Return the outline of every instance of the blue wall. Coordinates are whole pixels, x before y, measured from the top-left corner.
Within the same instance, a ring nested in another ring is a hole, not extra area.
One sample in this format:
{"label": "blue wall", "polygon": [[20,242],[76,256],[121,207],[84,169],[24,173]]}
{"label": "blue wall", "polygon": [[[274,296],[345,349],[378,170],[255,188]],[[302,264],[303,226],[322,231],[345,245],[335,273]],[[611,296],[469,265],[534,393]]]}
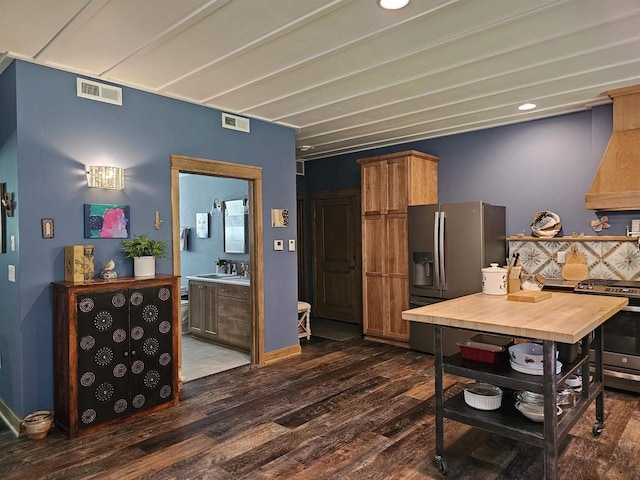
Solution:
{"label": "blue wall", "polygon": [[[313,191],[360,187],[360,170],[356,159],[412,149],[439,156],[440,160],[438,168],[439,198],[441,202],[458,202],[479,200],[507,207],[507,235],[521,233],[531,235],[530,225],[537,211],[550,210],[561,216],[564,235],[583,232],[587,235],[623,235],[632,218],[639,218],[640,212],[595,212],[584,209],[584,196],[588,191],[612,131],[612,106],[608,104],[588,111],[479,131],[398,145],[391,147],[305,162],[305,177],[298,180],[298,188]],[[590,221],[607,214],[612,228],[598,233],[591,230]]]}
{"label": "blue wall", "polygon": [[180,174],[180,208],[181,226],[190,228],[188,236],[188,249],[180,252],[181,264],[182,285],[186,287],[188,280],[184,277],[199,274],[212,273],[216,271],[216,262],[218,258],[226,259],[231,261],[239,266],[242,261],[247,264],[250,257],[249,253],[245,254],[224,253],[223,211],[209,215],[209,238],[197,238],[196,229],[196,213],[209,213],[214,199],[221,201],[242,199],[248,195],[248,182],[244,180],[231,179],[189,174]]}
{"label": "blue wall", "polygon": [[[18,242],[18,227],[19,213],[16,209],[15,217],[6,218],[6,229],[4,233],[7,241],[7,253],[0,255],[0,354],[2,354],[2,367],[0,371],[0,397],[9,405],[18,405],[22,400],[21,378],[22,374],[21,366],[22,344],[21,327],[17,314],[20,296],[18,283],[9,282],[7,277],[8,265],[14,265],[18,270],[20,266],[17,252],[12,252],[10,248],[10,239],[13,235]],[[6,191],[14,193],[15,199],[19,197],[18,184],[17,141],[16,64],[12,63],[0,78],[0,183],[5,183]]]}
{"label": "blue wall", "polygon": [[[0,346],[10,343],[8,350],[0,352],[12,367],[10,372],[3,367],[0,371],[0,390],[3,400],[19,417],[37,409],[53,409],[52,322],[52,304],[50,282],[64,279],[63,246],[75,244],[94,244],[97,270],[112,257],[116,262],[119,276],[132,275],[132,261],[121,256],[119,240],[89,240],[83,238],[83,203],[114,203],[131,205],[131,235],[150,233],[152,237],[171,242],[170,154],[178,154],[263,167],[263,183],[265,319],[265,352],[297,344],[296,326],[296,252],[274,252],[271,246],[276,235],[295,239],[295,142],[293,129],[252,119],[250,134],[222,129],[219,111],[123,87],[123,107],[76,97],[76,75],[16,60],[2,76],[2,105],[16,103],[17,159],[16,216],[13,220],[19,227],[18,244],[17,287],[7,285],[6,268],[0,278],[3,327],[0,333]],[[86,167],[92,164],[116,165],[126,168],[125,191],[112,191],[86,188]],[[288,208],[292,215],[289,229],[271,229],[268,221],[270,208]],[[55,239],[41,239],[40,218],[54,218]],[[157,262],[157,273],[172,273],[172,260],[168,258]],[[159,211],[164,222],[159,232],[154,229],[155,211]],[[13,101],[10,90],[11,82],[17,87]]]}

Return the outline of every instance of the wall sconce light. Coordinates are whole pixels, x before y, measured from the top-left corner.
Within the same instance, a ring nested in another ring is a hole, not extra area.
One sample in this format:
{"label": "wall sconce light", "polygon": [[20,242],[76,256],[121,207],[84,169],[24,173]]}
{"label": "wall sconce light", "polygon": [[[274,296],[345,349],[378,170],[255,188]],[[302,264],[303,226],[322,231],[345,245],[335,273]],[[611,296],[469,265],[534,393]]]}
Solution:
{"label": "wall sconce light", "polygon": [[4,192],[1,199],[2,207],[5,211],[7,217],[13,217],[13,210],[12,193],[8,192]]}
{"label": "wall sconce light", "polygon": [[219,214],[220,214],[222,208],[222,204],[219,199],[215,198],[213,201],[210,212],[210,215]]}
{"label": "wall sconce light", "polygon": [[247,196],[246,195],[243,199],[243,211],[245,214],[249,213],[249,200]]}
{"label": "wall sconce light", "polygon": [[87,173],[88,187],[91,188],[96,188],[120,190],[124,189],[124,168],[105,166],[90,166]]}

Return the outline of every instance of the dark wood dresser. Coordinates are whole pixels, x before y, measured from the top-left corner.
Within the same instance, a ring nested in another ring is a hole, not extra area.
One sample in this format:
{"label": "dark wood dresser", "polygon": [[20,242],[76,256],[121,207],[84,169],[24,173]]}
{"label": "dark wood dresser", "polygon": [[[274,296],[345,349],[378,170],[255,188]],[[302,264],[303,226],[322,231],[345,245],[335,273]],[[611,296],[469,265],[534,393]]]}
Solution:
{"label": "dark wood dresser", "polygon": [[179,276],[158,275],[153,277],[131,277],[108,280],[96,280],[84,283],[53,282],[54,326],[54,400],[56,426],[71,438],[91,433],[111,424],[151,413],[178,404],[178,327],[180,303]]}

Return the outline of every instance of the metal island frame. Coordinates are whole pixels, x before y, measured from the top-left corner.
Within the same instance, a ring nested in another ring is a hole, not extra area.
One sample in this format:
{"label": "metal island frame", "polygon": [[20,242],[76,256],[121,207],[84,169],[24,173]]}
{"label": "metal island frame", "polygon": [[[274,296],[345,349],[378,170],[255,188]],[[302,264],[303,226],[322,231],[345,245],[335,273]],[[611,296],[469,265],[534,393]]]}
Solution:
{"label": "metal island frame", "polygon": [[[446,474],[449,468],[444,455],[444,417],[511,438],[543,449],[545,480],[557,479],[558,447],[591,403],[596,401],[596,421],[593,428],[593,435],[600,435],[604,426],[604,392],[602,358],[603,345],[602,324],[627,304],[628,298],[553,292],[550,299],[535,303],[509,301],[505,295],[488,295],[479,293],[405,311],[401,316],[406,320],[435,324],[436,449],[435,462],[441,473]],[[470,336],[477,332],[497,334],[543,341],[543,376],[520,373],[503,364],[487,364],[464,359],[458,354],[445,358],[442,352],[443,326],[470,330]],[[443,373],[470,378],[509,389],[526,390],[544,395],[544,422],[540,424],[527,419],[517,411],[512,402],[505,398],[500,409],[489,411],[479,410],[466,405],[462,392],[444,402],[443,390]],[[557,389],[566,379],[584,366],[589,366],[589,347],[594,351],[593,381],[589,377],[589,368],[582,368],[582,390],[574,406],[559,417],[557,413]],[[555,361],[558,343],[574,344],[581,342],[581,352],[574,361],[563,366],[560,373],[555,373]]]}

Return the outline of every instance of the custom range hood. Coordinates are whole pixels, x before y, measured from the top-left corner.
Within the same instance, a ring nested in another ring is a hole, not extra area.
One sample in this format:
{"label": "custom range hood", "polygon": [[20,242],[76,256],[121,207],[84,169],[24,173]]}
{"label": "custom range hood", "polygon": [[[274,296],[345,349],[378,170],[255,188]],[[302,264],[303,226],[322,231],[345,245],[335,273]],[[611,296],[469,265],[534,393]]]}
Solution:
{"label": "custom range hood", "polygon": [[640,210],[640,85],[610,91],[606,93],[613,101],[613,132],[589,191],[585,196],[585,208],[592,210],[608,210],[612,211],[633,210]]}

